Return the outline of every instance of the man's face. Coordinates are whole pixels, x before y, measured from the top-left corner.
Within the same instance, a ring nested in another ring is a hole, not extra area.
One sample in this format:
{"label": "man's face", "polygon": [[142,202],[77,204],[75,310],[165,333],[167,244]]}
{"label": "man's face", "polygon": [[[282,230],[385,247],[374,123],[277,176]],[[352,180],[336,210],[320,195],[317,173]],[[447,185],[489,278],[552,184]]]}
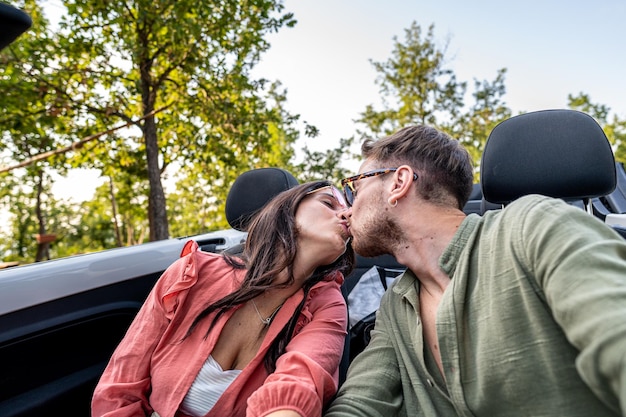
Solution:
{"label": "man's face", "polygon": [[[355,196],[350,213],[350,230],[353,237],[352,245],[356,253],[366,257],[372,257],[393,252],[393,248],[402,240],[402,233],[394,219],[392,206],[387,203],[388,188],[389,182],[393,180],[393,173],[383,175],[367,177],[354,181],[352,185],[355,191]],[[369,172],[377,168],[371,161],[366,161],[360,167],[359,174]]]}

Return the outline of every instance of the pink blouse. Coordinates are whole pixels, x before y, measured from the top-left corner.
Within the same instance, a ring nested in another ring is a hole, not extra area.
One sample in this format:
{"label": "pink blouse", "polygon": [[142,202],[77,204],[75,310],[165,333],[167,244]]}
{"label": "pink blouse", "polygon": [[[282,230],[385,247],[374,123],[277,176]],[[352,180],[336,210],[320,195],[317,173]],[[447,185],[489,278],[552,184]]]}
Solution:
{"label": "pink blouse", "polygon": [[[216,313],[207,316],[186,339],[185,334],[193,320],[208,304],[235,290],[245,275],[245,270],[235,270],[226,263],[220,255],[198,251],[195,246],[191,253],[174,262],[164,273],[155,286],[114,353],[95,390],[92,402],[92,416],[125,416],[148,415],[155,411],[162,417],[180,416],[179,406],[199,371],[211,352],[227,320],[232,316],[233,309],[222,315],[206,338],[206,331]],[[339,272],[312,287],[298,321],[294,336],[288,345],[285,353],[278,359],[275,372],[268,375],[262,360],[271,343],[293,314],[304,294],[301,289],[286,301],[273,320],[257,354],[219,399],[207,416],[263,416],[279,409],[290,409],[304,416],[320,416],[324,405],[336,393],[338,382],[338,365],[342,355],[346,332],[347,314],[345,302],[340,290],[343,277]]]}

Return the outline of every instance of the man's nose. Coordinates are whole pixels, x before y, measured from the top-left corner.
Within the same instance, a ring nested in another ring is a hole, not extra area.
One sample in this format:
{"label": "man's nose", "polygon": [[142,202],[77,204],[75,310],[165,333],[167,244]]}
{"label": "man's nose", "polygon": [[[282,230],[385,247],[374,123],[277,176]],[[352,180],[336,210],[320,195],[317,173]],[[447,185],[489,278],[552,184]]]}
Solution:
{"label": "man's nose", "polygon": [[350,207],[345,208],[345,209],[338,212],[339,217],[344,220],[349,220],[351,216],[352,212],[352,208]]}

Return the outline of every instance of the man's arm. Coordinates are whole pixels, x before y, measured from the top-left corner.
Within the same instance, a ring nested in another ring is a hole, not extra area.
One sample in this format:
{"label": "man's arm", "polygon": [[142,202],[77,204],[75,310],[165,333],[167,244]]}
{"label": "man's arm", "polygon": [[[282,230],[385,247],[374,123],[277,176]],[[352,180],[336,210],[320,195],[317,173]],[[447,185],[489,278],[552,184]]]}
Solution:
{"label": "man's arm", "polygon": [[608,226],[579,209],[567,206],[558,200],[541,205],[537,210],[531,209],[525,225],[526,235],[530,237],[529,241],[521,242],[535,271],[535,277],[557,322],[562,328],[568,339],[580,352],[576,361],[576,367],[581,377],[594,393],[608,406],[626,415],[626,242]]}
{"label": "man's arm", "polygon": [[349,368],[346,381],[341,387],[335,399],[324,416],[328,417],[382,416],[387,417],[396,415],[402,404],[402,391],[400,375],[396,353],[391,341],[393,335],[388,308],[391,302],[389,290],[381,301],[381,305],[378,311],[375,326],[371,333],[372,337],[370,343],[353,361]]}

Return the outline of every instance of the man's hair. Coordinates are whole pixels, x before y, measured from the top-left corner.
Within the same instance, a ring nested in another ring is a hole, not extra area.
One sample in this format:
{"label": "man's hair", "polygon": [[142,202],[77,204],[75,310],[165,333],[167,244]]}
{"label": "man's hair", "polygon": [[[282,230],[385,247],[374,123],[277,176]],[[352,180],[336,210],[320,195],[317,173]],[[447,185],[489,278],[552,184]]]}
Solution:
{"label": "man's hair", "polygon": [[393,168],[405,164],[410,166],[418,174],[417,187],[418,193],[422,198],[435,204],[448,205],[452,204],[451,197],[455,200],[457,207],[462,210],[470,195],[473,184],[473,170],[470,156],[466,149],[456,140],[444,133],[432,127],[424,125],[416,125],[403,128],[391,135],[379,140],[368,139],[362,143],[362,154],[364,158],[373,162],[379,168]]}

